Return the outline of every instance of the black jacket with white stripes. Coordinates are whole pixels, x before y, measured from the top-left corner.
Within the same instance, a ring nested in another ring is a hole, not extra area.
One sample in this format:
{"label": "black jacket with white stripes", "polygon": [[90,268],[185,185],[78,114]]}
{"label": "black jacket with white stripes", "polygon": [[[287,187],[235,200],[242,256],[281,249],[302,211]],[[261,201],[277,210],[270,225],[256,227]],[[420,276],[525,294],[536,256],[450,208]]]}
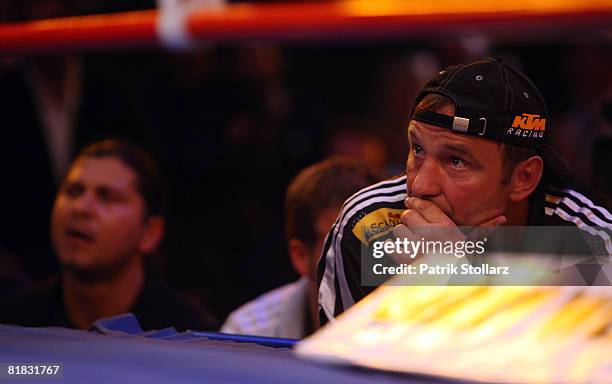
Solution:
{"label": "black jacket with white stripes", "polygon": [[[361,285],[361,255],[362,245],[368,246],[372,240],[389,237],[394,226],[400,223],[400,215],[405,210],[404,201],[406,197],[406,175],[383,181],[363,189],[352,196],[345,202],[339,215],[326,238],[318,267],[319,305],[322,324],[344,311],[371,292],[377,287]],[[612,215],[608,209],[594,203],[588,198],[575,190],[548,185],[544,188],[540,188],[532,195],[527,226],[576,226],[592,235],[587,248],[594,254],[612,256]]]}

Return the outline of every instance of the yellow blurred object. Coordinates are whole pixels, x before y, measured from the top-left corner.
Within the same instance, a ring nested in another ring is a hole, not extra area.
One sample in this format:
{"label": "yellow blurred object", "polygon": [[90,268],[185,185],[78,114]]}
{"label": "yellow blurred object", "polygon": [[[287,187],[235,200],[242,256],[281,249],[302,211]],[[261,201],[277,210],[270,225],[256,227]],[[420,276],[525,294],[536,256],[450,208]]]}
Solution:
{"label": "yellow blurred object", "polygon": [[348,362],[373,368],[485,382],[516,383],[539,383],[543,382],[572,383],[580,382],[609,383],[612,376],[612,355],[608,352],[612,346],[612,287],[451,286],[383,286],[342,315],[334,322],[300,344],[297,349],[299,355],[311,358],[335,357]]}

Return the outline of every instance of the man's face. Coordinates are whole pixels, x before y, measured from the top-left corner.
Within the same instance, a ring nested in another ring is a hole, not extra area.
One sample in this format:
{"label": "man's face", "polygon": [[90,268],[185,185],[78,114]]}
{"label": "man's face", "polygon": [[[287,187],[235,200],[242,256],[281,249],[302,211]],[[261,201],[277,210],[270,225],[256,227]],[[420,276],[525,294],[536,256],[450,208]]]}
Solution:
{"label": "man's face", "polygon": [[141,254],[140,242],[144,232],[145,224],[143,215],[145,206],[144,201],[135,186],[136,174],[115,157],[82,157],[73,164],[66,178],[60,187],[53,208],[51,220],[51,236],[55,250],[61,264],[69,269],[87,273],[108,272],[119,268],[131,259]]}
{"label": "man's face", "polygon": [[[509,188],[502,183],[502,166],[503,162],[501,145],[490,140],[455,133],[447,129],[412,120],[408,132],[410,145],[406,168],[408,196],[418,197],[430,201],[436,205],[459,226],[476,226],[505,212],[509,197]],[[451,106],[441,107],[437,112],[448,115],[453,115],[455,109]]]}

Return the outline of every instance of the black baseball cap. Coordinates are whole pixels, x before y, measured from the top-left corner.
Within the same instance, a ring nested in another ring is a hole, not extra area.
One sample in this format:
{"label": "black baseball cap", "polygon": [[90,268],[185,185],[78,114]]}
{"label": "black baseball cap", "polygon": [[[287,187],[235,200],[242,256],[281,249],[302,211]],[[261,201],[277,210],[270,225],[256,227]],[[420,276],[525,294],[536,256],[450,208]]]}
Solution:
{"label": "black baseball cap", "polygon": [[[457,133],[477,136],[521,147],[535,148],[537,154],[543,158],[546,171],[559,181],[568,182],[571,178],[567,163],[548,143],[551,128],[550,117],[545,101],[536,87],[524,74],[506,64],[499,58],[488,57],[459,65],[447,67],[425,85],[415,100],[411,112],[411,119],[425,123],[449,129]],[[415,108],[424,97],[432,93],[443,95],[452,101],[455,107],[455,116],[450,116],[430,111],[421,111],[415,115]]]}

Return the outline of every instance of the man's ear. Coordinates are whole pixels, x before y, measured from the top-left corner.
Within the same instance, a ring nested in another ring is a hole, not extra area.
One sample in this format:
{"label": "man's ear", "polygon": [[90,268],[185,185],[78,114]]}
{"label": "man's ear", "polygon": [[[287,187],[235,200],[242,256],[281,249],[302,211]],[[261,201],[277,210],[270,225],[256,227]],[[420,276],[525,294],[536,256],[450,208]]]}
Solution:
{"label": "man's ear", "polygon": [[310,254],[308,246],[301,240],[295,239],[289,239],[288,246],[288,252],[293,266],[296,271],[301,277],[308,276],[309,272],[309,268]]}
{"label": "man's ear", "polygon": [[526,199],[536,188],[542,177],[544,164],[542,158],[539,156],[533,156],[528,159],[519,163],[514,169],[510,185],[510,199],[515,202],[516,202]]}
{"label": "man's ear", "polygon": [[165,234],[165,219],[161,216],[150,216],[146,221],[144,225],[144,230],[139,243],[139,251],[144,254],[148,254],[152,253],[157,249],[163,238]]}

